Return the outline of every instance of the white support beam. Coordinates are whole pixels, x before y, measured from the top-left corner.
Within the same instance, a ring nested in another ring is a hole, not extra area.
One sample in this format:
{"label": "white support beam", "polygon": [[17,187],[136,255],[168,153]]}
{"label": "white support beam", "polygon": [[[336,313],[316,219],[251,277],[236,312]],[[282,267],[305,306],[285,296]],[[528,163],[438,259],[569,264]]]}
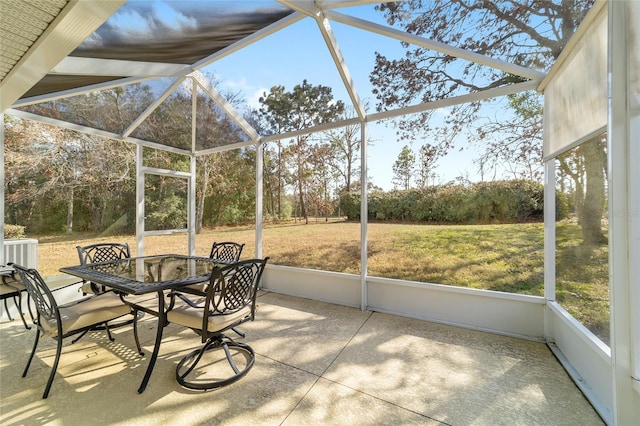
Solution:
{"label": "white support beam", "polygon": [[128,77],[126,78],[118,79],[77,88],[70,89],[21,99],[15,102],[13,106],[14,108],[21,107],[44,102],[48,102],[56,100],[93,92],[95,91],[104,90],[116,87],[126,86],[124,85],[139,83],[151,79],[150,77],[139,78],[137,77]]}
{"label": "white support beam", "polygon": [[196,148],[197,140],[197,97],[198,91],[197,86],[194,80],[190,78],[191,86],[191,103],[192,101],[191,110],[191,153],[195,154],[197,150]]}
{"label": "white support beam", "polygon": [[283,140],[298,137],[296,136],[316,133],[339,128],[359,124],[361,120],[357,118],[351,118],[349,119],[343,120],[331,123],[326,123],[316,126],[308,128],[285,133],[277,134],[263,137],[262,140],[264,142],[270,142],[278,140]]}
{"label": "white support beam", "polygon": [[260,142],[255,145],[256,149],[255,178],[255,258],[263,258],[263,253],[262,234],[263,228],[263,183],[264,181],[263,176],[264,172],[263,168],[264,160],[263,146]]}
{"label": "white support beam", "polygon": [[136,250],[136,256],[144,256],[144,243],[145,219],[144,221],[145,213],[145,198],[144,194],[145,186],[143,169],[144,165],[143,158],[144,158],[142,145],[138,145],[136,148]]}
{"label": "white support beam", "polygon": [[[200,156],[209,155],[215,153],[238,149],[247,147],[257,144],[253,141],[244,141],[246,142],[241,142],[233,144],[225,145],[198,151],[196,156]],[[265,142],[261,140],[260,142]]]}
{"label": "white support beam", "polygon": [[165,77],[175,77],[187,75],[193,71],[190,65],[178,64],[134,61],[94,58],[76,57],[69,56],[65,58],[56,66],[50,72],[54,73],[68,75],[111,76],[119,76],[152,77],[156,78]]}
{"label": "white support beam", "polygon": [[315,19],[319,11],[314,0],[278,0],[278,2],[285,6],[302,14],[302,15],[311,17]]}
{"label": "white support beam", "polygon": [[161,94],[152,104],[147,107],[143,113],[138,116],[122,134],[123,137],[128,137],[150,114],[180,86],[185,79],[186,78],[178,78]]}
{"label": "white support beam", "polygon": [[190,155],[190,175],[189,179],[187,200],[188,206],[187,232],[188,234],[187,240],[188,248],[188,253],[191,257],[196,255],[196,222],[197,214],[196,216],[197,209],[196,205],[197,181],[197,160],[194,155]]}
{"label": "white support beam", "polygon": [[85,0],[75,0],[70,2],[51,23],[33,45],[0,83],[0,111],[4,111],[10,107],[54,67],[90,35],[124,4],[127,0],[96,1]]}
{"label": "white support beam", "polygon": [[364,106],[358,94],[356,88],[336,39],[333,32],[329,21],[322,10],[322,6],[319,6],[315,1],[309,0],[301,1],[279,0],[280,3],[302,14],[313,18],[316,22],[327,47],[349,96],[359,119],[363,121],[366,113]]}
{"label": "white support beam", "polygon": [[161,168],[143,166],[140,168],[142,173],[160,176],[172,177],[176,178],[189,179],[191,176],[191,172],[186,172],[180,171]]}
{"label": "white support beam", "polygon": [[326,18],[351,26],[372,32],[425,48],[490,67],[533,80],[540,81],[545,77],[545,73],[537,71],[524,67],[476,53],[411,34],[372,22],[333,11],[325,11]]}
{"label": "white support beam", "polygon": [[137,145],[174,153],[184,155],[190,155],[189,150],[174,147],[158,143],[130,137],[124,137],[119,134],[102,130],[96,129],[78,124],[68,122],[13,109],[8,109],[6,114],[59,127],[84,133],[123,141]]}
{"label": "white support beam", "polygon": [[5,128],[4,119],[4,114],[0,111],[0,188],[2,188],[0,199],[0,215],[2,220],[2,224],[0,226],[0,265],[5,265],[4,252],[4,232],[5,222],[4,211],[5,213],[4,205],[4,201],[5,195],[4,190],[5,186],[4,183],[5,179],[4,160],[4,126]]}
{"label": "white support beam", "polygon": [[361,155],[361,184],[361,199],[360,219],[361,235],[361,269],[360,273],[361,297],[361,310],[366,311],[369,305],[368,294],[369,294],[368,285],[368,185],[365,183],[368,182],[368,164],[367,123],[361,121],[361,143],[360,147]]}
{"label": "white support beam", "polygon": [[316,20],[321,33],[347,91],[352,102],[357,115],[360,119],[364,119],[366,112],[356,89],[355,84],[351,76],[345,61],[328,20],[321,13]]}
{"label": "white support beam", "polygon": [[637,318],[637,297],[640,286],[640,279],[637,274],[639,235],[638,216],[632,215],[639,212],[640,186],[637,181],[638,155],[638,141],[631,132],[638,129],[632,126],[631,96],[636,94],[630,84],[630,74],[639,72],[631,63],[629,44],[633,25],[637,25],[637,19],[632,19],[632,7],[621,1],[609,1],[608,6],[608,42],[609,100],[608,135],[608,169],[609,254],[611,341],[611,358],[613,393],[613,424],[618,425],[637,425],[640,418],[640,393],[638,387],[638,377],[634,377],[634,365],[637,361],[638,354],[633,351],[638,348],[635,339],[640,337],[632,320]]}
{"label": "white support beam", "polygon": [[368,122],[381,120],[398,117],[398,116],[416,113],[442,108],[446,108],[451,106],[513,94],[536,89],[538,83],[535,81],[529,81],[500,87],[487,90],[435,101],[383,112],[372,114],[367,117]]}
{"label": "white support beam", "polygon": [[379,4],[382,2],[379,0],[352,0],[348,1],[342,0],[316,0],[315,2],[318,8],[325,10],[336,8],[352,7],[368,5],[375,4]]}
{"label": "white support beam", "polygon": [[225,112],[255,143],[260,139],[260,135],[258,133],[244,118],[215,88],[198,70],[190,75],[193,79]]}

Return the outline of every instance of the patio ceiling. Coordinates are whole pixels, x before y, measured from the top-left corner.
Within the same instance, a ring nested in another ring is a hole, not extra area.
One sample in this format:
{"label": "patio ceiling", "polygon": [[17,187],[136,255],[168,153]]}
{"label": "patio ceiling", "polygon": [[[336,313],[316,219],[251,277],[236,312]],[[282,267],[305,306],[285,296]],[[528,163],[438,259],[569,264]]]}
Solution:
{"label": "patio ceiling", "polygon": [[[379,3],[371,0],[279,1],[177,1],[151,2],[139,0],[102,2],[85,1],[73,2],[39,2],[35,0],[27,2],[2,2],[2,72],[1,91],[2,111],[78,130],[90,130],[86,123],[63,123],[65,119],[35,116],[29,106],[99,90],[157,79],[172,81],[163,93],[124,129],[97,129],[105,136],[158,147],[163,145],[195,154],[204,154],[230,146],[202,149],[195,144],[189,149],[173,146],[168,142],[146,140],[135,131],[186,78],[212,99],[247,134],[246,145],[295,135],[259,135],[200,72],[203,68],[303,19],[315,20],[325,46],[343,83],[356,116],[348,122],[338,122],[302,131],[307,132],[319,131],[359,122],[375,121],[476,100],[494,97],[536,88],[544,76],[543,72],[529,69],[497,59],[445,45],[386,26],[338,12],[337,8],[348,8]],[[396,110],[367,114],[331,26],[333,22],[419,46],[521,76],[525,82]],[[54,116],[40,110],[38,114]],[[24,35],[17,28],[26,30]]]}
{"label": "patio ceiling", "polygon": [[0,5],[0,87],[0,103],[2,112],[39,84],[48,73],[124,4],[126,0],[120,0],[105,2],[69,2],[65,0],[52,0],[48,1],[3,1]]}

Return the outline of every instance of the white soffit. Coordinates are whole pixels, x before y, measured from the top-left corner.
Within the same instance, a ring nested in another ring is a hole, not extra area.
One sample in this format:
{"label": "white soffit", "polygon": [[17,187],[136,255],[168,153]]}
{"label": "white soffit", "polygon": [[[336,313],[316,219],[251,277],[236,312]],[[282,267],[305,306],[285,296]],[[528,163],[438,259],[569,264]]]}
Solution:
{"label": "white soffit", "polygon": [[[41,2],[43,19],[47,15],[54,18],[48,22],[39,19],[35,12],[36,8],[29,3],[0,1],[0,26],[3,30],[2,38],[3,66],[3,77],[0,83],[0,111],[7,109],[90,35],[127,1],[125,0],[95,1],[87,0],[68,1],[60,1]],[[15,62],[9,71],[9,63],[4,60],[5,51],[13,52]],[[11,40],[14,45],[13,50],[5,49],[5,40]],[[22,40],[22,48],[29,47],[20,54],[16,49]],[[65,5],[56,11],[55,5]],[[12,31],[3,31],[13,27]],[[18,30],[24,30],[21,36]],[[16,28],[17,21],[20,28]]]}

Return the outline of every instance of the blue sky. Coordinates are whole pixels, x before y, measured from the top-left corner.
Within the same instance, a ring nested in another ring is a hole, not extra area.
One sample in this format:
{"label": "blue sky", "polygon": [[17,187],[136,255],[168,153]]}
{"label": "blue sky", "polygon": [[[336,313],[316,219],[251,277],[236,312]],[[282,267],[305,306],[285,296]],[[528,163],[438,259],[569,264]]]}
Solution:
{"label": "blue sky", "polygon": [[[315,22],[310,19],[305,19],[208,66],[202,70],[213,74],[220,80],[219,91],[241,92],[251,107],[258,108],[258,97],[275,85],[283,85],[288,91],[305,79],[313,85],[325,85],[333,88],[334,97],[350,104],[349,98]],[[401,56],[399,41],[331,21],[331,27],[338,42],[361,99],[369,102],[371,112],[376,105],[371,91],[372,87],[369,81],[369,74],[374,65],[374,52],[378,51],[389,56]],[[374,143],[369,148],[369,178],[374,184],[386,189],[392,189],[392,166],[405,142],[399,142],[393,128],[383,125],[369,124],[369,134]],[[438,174],[438,182],[444,183],[462,175],[473,177],[476,173],[476,166],[471,162],[476,155],[473,150],[465,150],[441,159]],[[340,12],[383,23],[381,15],[371,6],[337,10]],[[416,155],[423,142],[415,141],[412,147]]]}
{"label": "blue sky", "polygon": [[[222,92],[240,93],[250,107],[257,108],[259,97],[275,85],[282,85],[289,91],[306,79],[311,84],[332,87],[334,97],[350,105],[350,100],[315,21],[310,18],[306,18],[200,70],[214,75],[220,82],[218,89]],[[237,8],[247,10],[256,6],[273,5],[273,2],[215,2],[216,7],[203,8],[196,3],[175,2],[181,6],[175,9],[164,1],[149,1],[141,0],[133,3],[109,21],[114,25],[129,28],[132,37],[143,37],[153,35],[155,31],[165,32],[180,31],[198,25],[198,19],[226,19],[224,14],[233,12]],[[369,105],[369,111],[374,112],[376,100],[373,96],[369,76],[373,68],[376,51],[393,58],[402,58],[403,52],[399,41],[335,22],[330,20],[331,28],[340,46],[344,58],[360,98]],[[372,143],[369,148],[369,179],[376,185],[386,189],[392,189],[393,164],[406,142],[398,140],[394,129],[389,125],[370,123],[367,129]],[[456,149],[449,155],[439,160],[436,183],[445,183],[461,176],[477,181],[477,169],[472,160],[478,156],[478,152],[465,143],[463,152]],[[336,9],[337,12],[358,17],[382,24],[386,24],[382,15],[374,10],[374,5]],[[416,156],[425,140],[415,140],[411,146]],[[435,119],[446,116],[447,110],[435,113]]]}

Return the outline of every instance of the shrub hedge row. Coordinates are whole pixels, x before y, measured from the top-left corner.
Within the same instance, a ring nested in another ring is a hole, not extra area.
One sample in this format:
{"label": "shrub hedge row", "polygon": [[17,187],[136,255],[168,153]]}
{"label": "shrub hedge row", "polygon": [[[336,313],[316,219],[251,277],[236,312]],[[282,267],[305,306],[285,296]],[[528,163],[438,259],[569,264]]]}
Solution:
{"label": "shrub hedge row", "polygon": [[25,238],[25,228],[24,226],[9,224],[4,224],[4,239],[18,239]]}
{"label": "shrub hedge row", "polygon": [[[507,223],[537,221],[543,220],[543,208],[544,190],[543,185],[537,182],[522,180],[483,182],[470,185],[449,184],[420,189],[381,191],[375,191],[370,194],[368,200],[368,220],[380,221],[423,222],[465,224],[492,223]],[[353,192],[340,195],[340,206],[342,213],[350,220],[360,220],[360,192]],[[566,217],[568,213],[566,195],[556,194],[556,215],[558,219]]]}

